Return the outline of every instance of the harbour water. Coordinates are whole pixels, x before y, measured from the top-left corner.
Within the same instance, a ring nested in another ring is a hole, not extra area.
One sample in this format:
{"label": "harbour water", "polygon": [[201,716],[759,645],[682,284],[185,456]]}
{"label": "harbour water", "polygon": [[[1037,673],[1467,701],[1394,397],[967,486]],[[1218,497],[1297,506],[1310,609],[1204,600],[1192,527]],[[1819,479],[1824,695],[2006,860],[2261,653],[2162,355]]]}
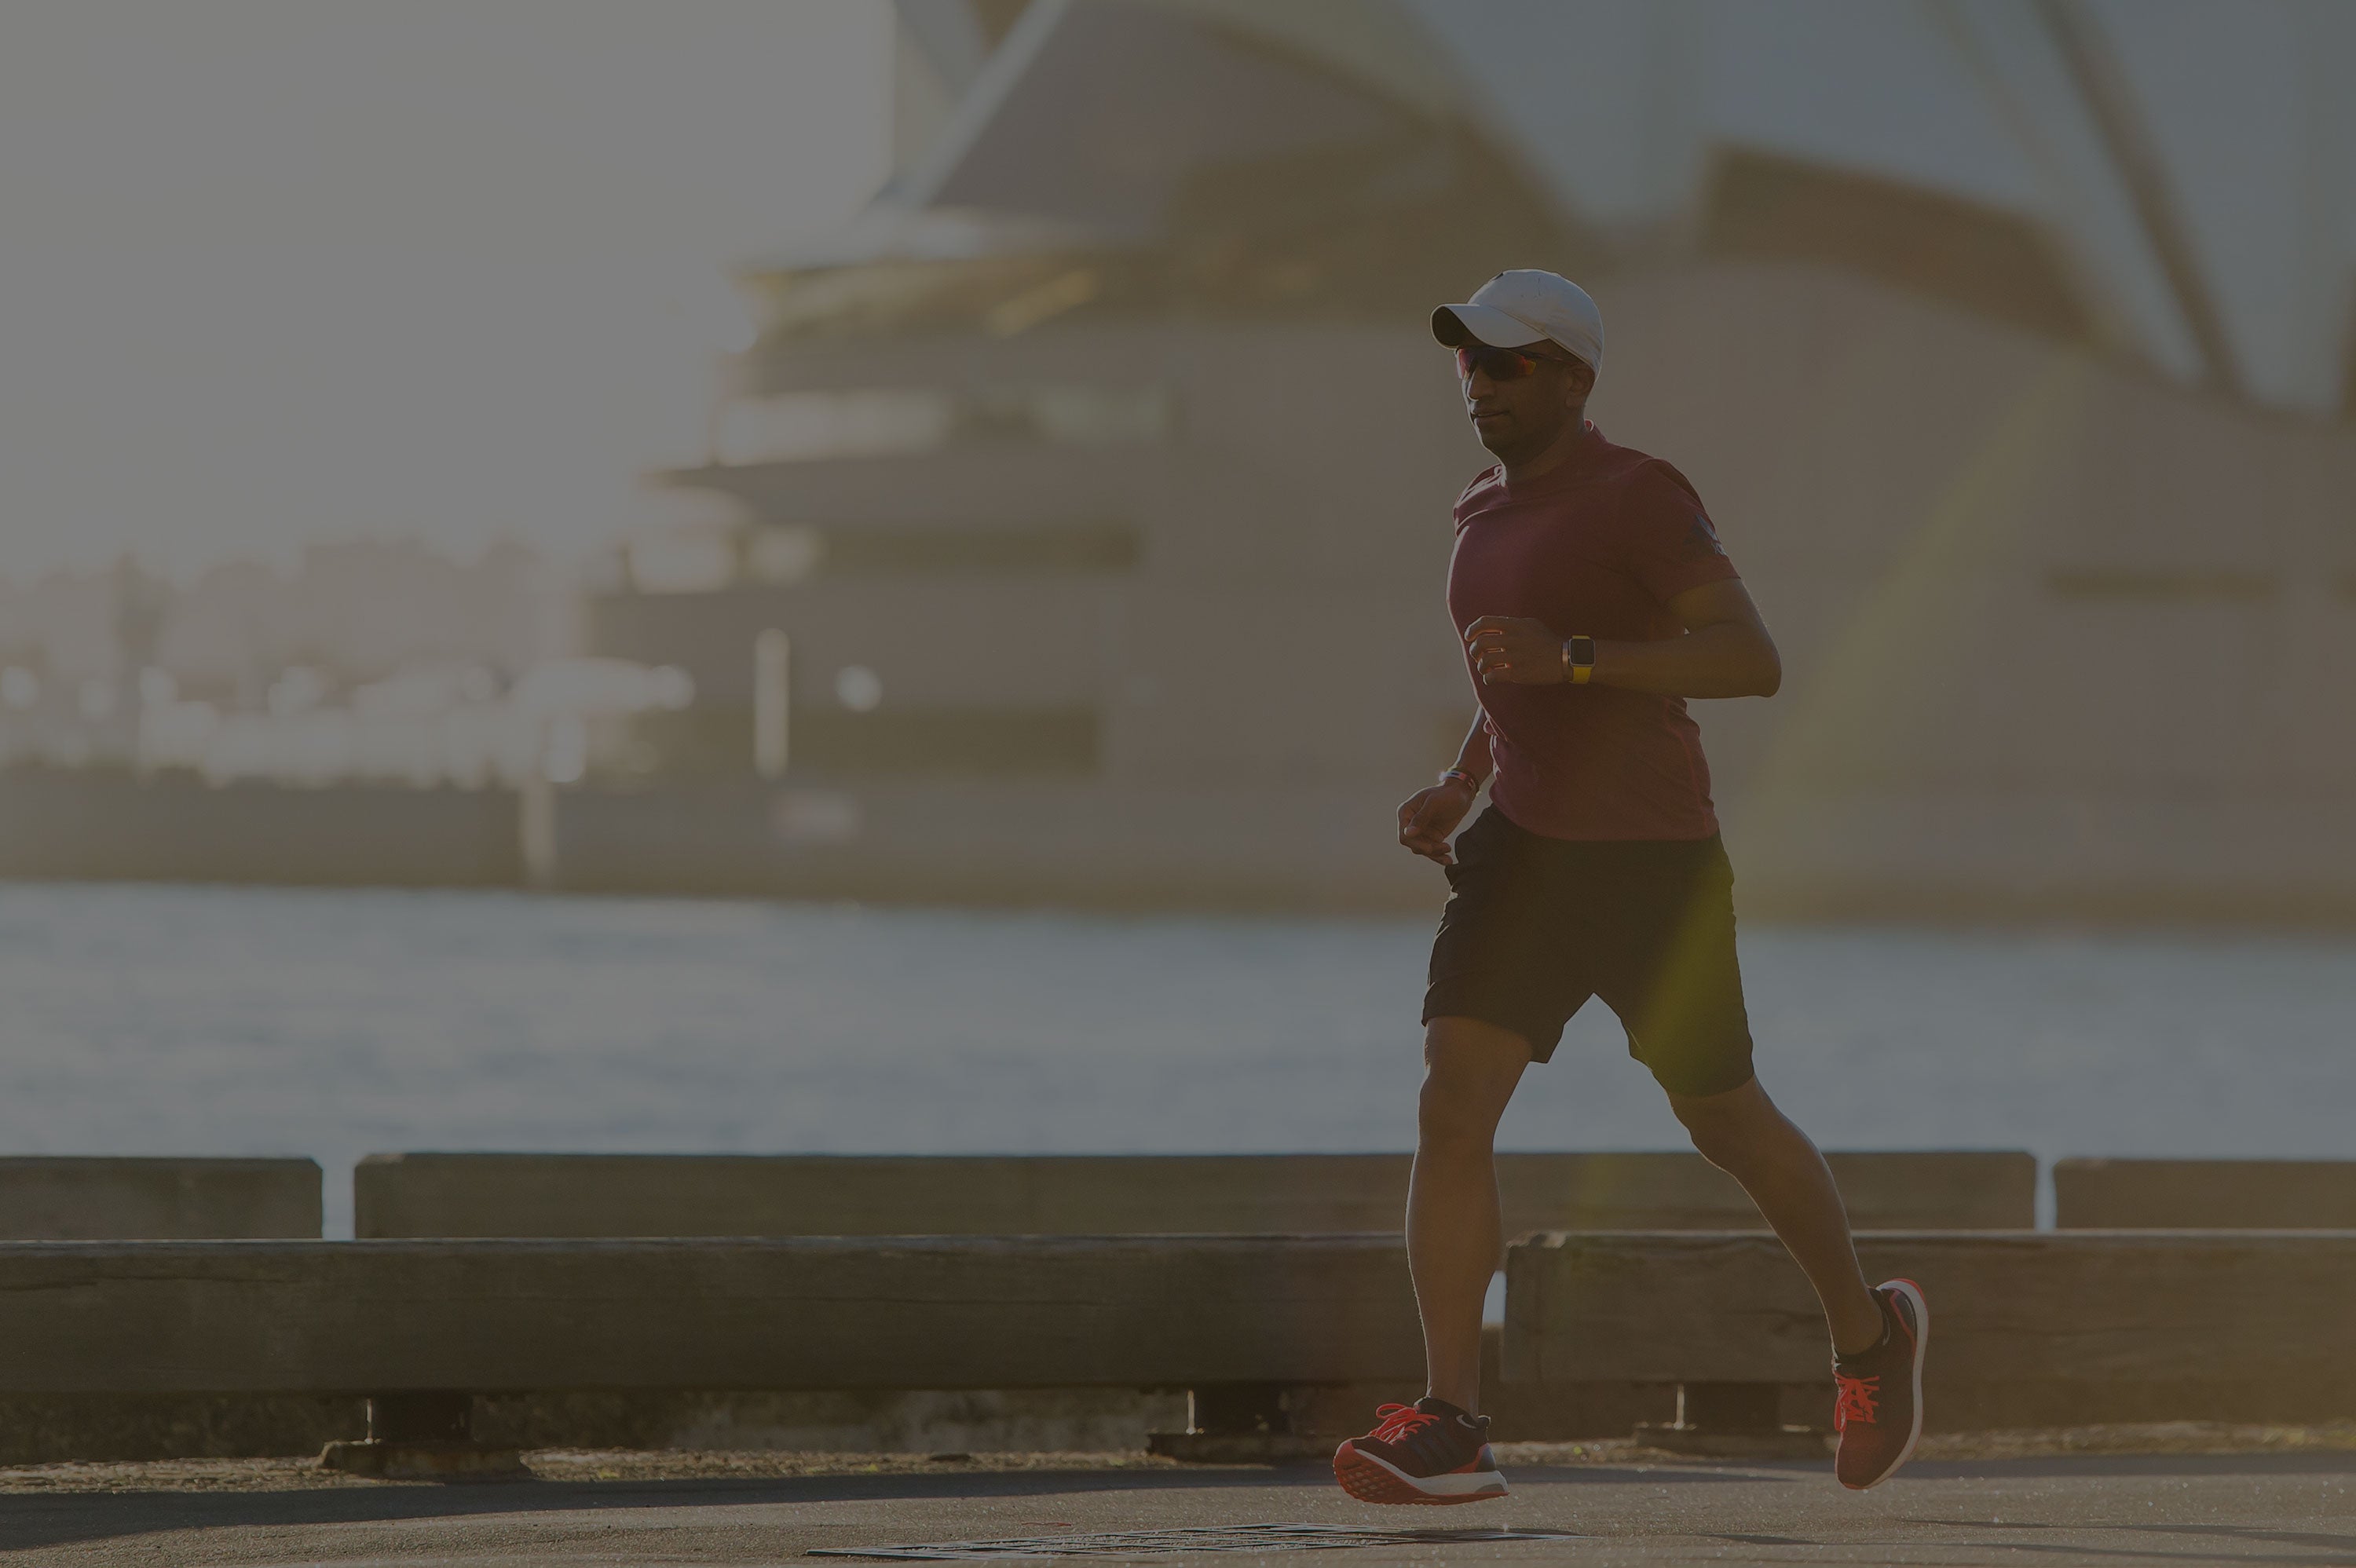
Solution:
{"label": "harbour water", "polygon": [[[19,1153],[307,1154],[327,1168],[328,1233],[349,1234],[348,1165],[370,1150],[491,1148],[609,1151],[1009,1152],[1367,1150],[1410,1147],[1426,923],[1149,918],[524,895],[22,883],[0,885],[0,1150]],[[1827,1147],[2009,1147],[2061,1154],[2356,1157],[2356,935],[1748,926],[1742,948],[1762,1080]],[[1593,1003],[1508,1115],[1502,1142],[1522,1148],[1679,1147],[1680,1134],[1601,1006]]]}

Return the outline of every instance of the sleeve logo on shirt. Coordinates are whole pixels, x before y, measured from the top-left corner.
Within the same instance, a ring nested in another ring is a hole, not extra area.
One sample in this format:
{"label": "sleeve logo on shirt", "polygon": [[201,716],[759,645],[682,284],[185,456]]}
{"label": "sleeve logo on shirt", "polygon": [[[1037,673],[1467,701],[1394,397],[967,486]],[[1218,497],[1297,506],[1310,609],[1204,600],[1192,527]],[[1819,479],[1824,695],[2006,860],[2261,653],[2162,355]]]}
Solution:
{"label": "sleeve logo on shirt", "polygon": [[1711,555],[1722,556],[1726,553],[1720,541],[1706,515],[1695,513],[1687,540],[1688,551],[1694,556]]}

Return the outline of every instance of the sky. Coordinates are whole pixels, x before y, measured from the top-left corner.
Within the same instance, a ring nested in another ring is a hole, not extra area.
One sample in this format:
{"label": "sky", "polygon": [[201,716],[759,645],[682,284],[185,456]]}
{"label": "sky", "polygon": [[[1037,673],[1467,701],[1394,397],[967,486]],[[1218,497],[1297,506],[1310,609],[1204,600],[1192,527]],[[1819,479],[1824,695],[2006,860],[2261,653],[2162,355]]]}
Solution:
{"label": "sky", "polygon": [[697,453],[713,356],[741,326],[730,267],[852,214],[887,172],[890,17],[886,0],[11,0],[0,12],[0,575],[107,561],[124,549],[178,577],[234,556],[286,560],[307,540],[406,535],[467,555],[504,536],[568,553],[609,538],[631,519],[643,471]]}

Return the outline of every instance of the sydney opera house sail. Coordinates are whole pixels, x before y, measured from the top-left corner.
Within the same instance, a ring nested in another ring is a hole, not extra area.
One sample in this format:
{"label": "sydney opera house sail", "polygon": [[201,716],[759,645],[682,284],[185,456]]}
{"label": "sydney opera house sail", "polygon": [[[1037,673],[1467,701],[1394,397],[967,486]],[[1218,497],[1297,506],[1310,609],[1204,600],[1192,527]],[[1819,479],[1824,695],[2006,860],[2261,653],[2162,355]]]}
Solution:
{"label": "sydney opera house sail", "polygon": [[1428,867],[1391,847],[1393,805],[1445,763],[1472,706],[1440,601],[1452,496],[1483,464],[1426,316],[1508,265],[1565,271],[1601,301],[1612,350],[1590,412],[1613,437],[1670,456],[1694,479],[1783,645],[1788,679],[1773,702],[1697,704],[1754,910],[2297,912],[2356,908],[2356,740],[2342,672],[2356,667],[2356,6],[2246,0],[900,0],[894,176],[864,214],[829,241],[747,267],[765,331],[735,363],[705,461],[658,476],[666,507],[590,608],[600,650],[691,668],[700,704],[614,746],[605,765],[768,790],[760,843],[699,839],[721,880],[816,891],[1415,908],[1437,897]]}

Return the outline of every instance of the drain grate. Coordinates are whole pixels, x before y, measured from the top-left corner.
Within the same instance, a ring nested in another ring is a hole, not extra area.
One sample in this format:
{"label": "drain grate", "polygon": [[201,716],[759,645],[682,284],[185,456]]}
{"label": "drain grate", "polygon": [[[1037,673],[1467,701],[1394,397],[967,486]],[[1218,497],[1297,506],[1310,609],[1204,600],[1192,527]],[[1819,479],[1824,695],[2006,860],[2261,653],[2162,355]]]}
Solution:
{"label": "drain grate", "polygon": [[1194,1552],[1263,1552],[1396,1545],[1429,1545],[1580,1539],[1574,1532],[1493,1529],[1386,1530],[1311,1524],[1266,1524],[1113,1532],[1078,1533],[1037,1538],[941,1542],[909,1545],[812,1549],[807,1555],[892,1560],[982,1560],[1067,1557],[1123,1557]]}

